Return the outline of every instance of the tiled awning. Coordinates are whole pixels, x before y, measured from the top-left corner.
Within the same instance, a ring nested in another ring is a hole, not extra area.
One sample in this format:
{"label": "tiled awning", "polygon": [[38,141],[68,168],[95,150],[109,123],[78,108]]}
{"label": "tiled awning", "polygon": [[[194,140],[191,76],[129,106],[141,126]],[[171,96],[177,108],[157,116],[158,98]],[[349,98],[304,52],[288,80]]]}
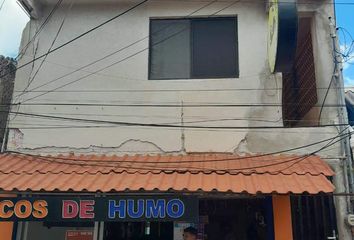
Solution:
{"label": "tiled awning", "polygon": [[68,192],[66,191],[107,192],[140,191],[177,191],[194,192],[198,191],[213,192],[247,193],[252,194],[261,193],[298,194],[303,193],[316,194],[321,192],[329,193],[334,191],[334,186],[327,178],[335,174],[326,163],[317,156],[275,155],[247,155],[243,156],[227,154],[150,155],[117,156],[99,155],[77,155],[37,156],[19,153],[5,153],[0,155],[0,189],[4,191],[43,191],[48,192],[55,191]]}

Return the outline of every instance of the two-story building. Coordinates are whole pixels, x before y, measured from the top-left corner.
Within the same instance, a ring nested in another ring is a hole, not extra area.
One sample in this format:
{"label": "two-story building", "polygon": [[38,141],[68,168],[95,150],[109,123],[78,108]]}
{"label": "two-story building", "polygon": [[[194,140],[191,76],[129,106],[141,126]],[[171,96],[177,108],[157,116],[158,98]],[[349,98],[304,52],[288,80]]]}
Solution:
{"label": "two-story building", "polygon": [[352,239],[350,228],[345,222],[352,209],[348,194],[351,190],[351,164],[344,149],[348,130],[342,120],[341,84],[333,56],[336,50],[334,5],[330,0],[306,1],[281,0],[268,2],[256,0],[216,1],[194,0],[75,0],[20,0],[31,18],[23,32],[11,105],[0,159],[1,219],[9,222],[0,223],[4,240],[41,240],[186,239],[182,236],[197,231],[197,239],[265,239],[269,240],[308,239]]}

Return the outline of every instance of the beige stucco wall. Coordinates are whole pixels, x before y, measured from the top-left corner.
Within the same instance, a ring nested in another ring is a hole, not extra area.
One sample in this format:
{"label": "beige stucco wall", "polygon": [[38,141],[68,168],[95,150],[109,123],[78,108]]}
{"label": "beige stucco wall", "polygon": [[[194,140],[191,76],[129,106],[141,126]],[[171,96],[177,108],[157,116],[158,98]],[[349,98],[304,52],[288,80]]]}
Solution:
{"label": "beige stucco wall", "polygon": [[[143,103],[150,104],[228,104],[281,104],[281,90],[261,90],[265,88],[281,88],[281,75],[270,74],[267,61],[267,14],[263,3],[240,1],[216,15],[238,15],[239,63],[240,77],[236,79],[212,79],[156,81],[147,79],[148,71],[148,49],[105,70],[25,103],[83,103],[132,104]],[[93,124],[59,121],[15,115],[10,118],[10,126],[21,131],[21,136],[10,140],[9,148],[25,151],[50,152],[54,153],[71,151],[80,152],[130,153],[135,152],[179,152],[182,148],[182,135],[185,134],[185,149],[189,152],[246,152],[270,152],[300,146],[334,136],[338,133],[336,128],[268,129],[184,129],[115,126],[117,127],[97,128],[28,129],[36,126],[55,125],[99,125]],[[181,17],[186,16],[209,3],[204,1],[151,1],[127,14],[48,56],[41,69],[29,89],[39,86],[132,43],[140,39],[144,40],[90,67],[42,87],[36,90],[50,90],[56,88],[129,56],[148,47],[149,17]],[[13,111],[43,114],[50,114],[68,117],[144,123],[166,123],[177,124],[181,122],[182,107],[169,108],[85,106],[43,106],[23,105],[18,108],[14,106]],[[183,107],[183,119],[186,125],[213,126],[282,126],[281,107],[241,107],[195,108]],[[307,4],[299,4],[299,11],[313,16],[313,39],[316,63],[316,73],[320,106],[333,69],[328,17],[332,15],[332,6],[326,2],[321,5]],[[118,3],[90,4],[76,3],[68,13],[63,29],[54,45],[56,47],[131,6],[133,2],[126,1]],[[20,61],[20,65],[47,51],[69,6],[67,3],[55,15]],[[17,71],[15,91],[23,91],[28,82],[29,72],[35,73],[41,61]],[[62,92],[66,90],[110,90],[114,89],[147,90],[171,89],[177,91],[84,93]],[[192,16],[210,16],[231,3],[219,1],[193,14]],[[24,31],[22,46],[28,41],[28,35],[32,36],[41,22],[32,20]],[[323,123],[333,123],[337,114],[336,108],[325,108],[322,115]],[[327,99],[326,104],[337,104],[335,93],[331,91]],[[21,101],[31,98],[42,93],[32,92],[15,99]],[[326,156],[338,156],[338,148],[321,153]],[[320,148],[324,144],[296,151],[301,154]],[[222,91],[190,91],[201,89],[206,90],[223,89]],[[45,17],[51,6],[43,7]],[[213,120],[199,123],[189,123],[201,120]],[[232,89],[254,89],[246,91],[232,90]],[[237,119],[214,121],[220,119]]]}

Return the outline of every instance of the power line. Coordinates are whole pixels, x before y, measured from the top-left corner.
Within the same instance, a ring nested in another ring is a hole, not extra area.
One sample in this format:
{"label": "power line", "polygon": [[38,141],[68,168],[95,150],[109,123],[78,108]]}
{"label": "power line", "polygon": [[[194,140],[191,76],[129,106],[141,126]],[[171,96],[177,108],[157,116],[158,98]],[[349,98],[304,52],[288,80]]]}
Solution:
{"label": "power line", "polygon": [[[194,123],[215,122],[240,121],[263,122],[278,123],[285,119],[280,118],[275,120],[269,119],[248,118],[244,117],[234,118],[206,118],[205,116],[197,117],[190,117],[186,116],[183,118],[192,119],[198,118],[198,120],[189,120],[183,122],[186,123]],[[179,117],[168,117],[162,116],[160,117],[152,115],[151,116],[133,115],[126,115],[128,116],[123,115],[99,114],[100,117],[104,116],[132,118],[142,118],[155,119],[153,118],[162,119],[160,118],[169,119],[179,119]],[[97,114],[71,114],[49,113],[45,113],[41,112],[41,114],[52,114],[68,116],[97,116]],[[18,124],[30,125],[35,126],[43,126],[43,124],[40,124],[37,120],[37,123],[23,123],[19,120]],[[170,122],[165,124],[173,124],[180,123],[180,121],[176,122]],[[313,122],[313,120],[301,120],[304,122]],[[298,122],[298,120],[288,120],[291,121]],[[11,123],[16,124],[15,120]],[[332,120],[332,118],[327,118],[328,120]]]}
{"label": "power line", "polygon": [[[9,113],[18,115],[35,117],[52,119],[70,121],[82,122],[93,123],[99,123],[119,125],[126,126],[133,126],[154,127],[161,128],[196,129],[283,129],[287,127],[281,126],[200,126],[184,125],[183,127],[179,125],[168,124],[150,123],[129,122],[121,121],[113,121],[107,120],[89,119],[77,118],[67,117],[48,115],[37,114],[21,112],[9,112]],[[322,125],[310,126],[292,127],[295,128],[318,128],[329,127],[344,126],[348,126],[348,124],[324,124]]]}
{"label": "power line", "polygon": [[[59,80],[92,65],[103,60],[132,46],[148,38],[151,35],[148,35],[143,38],[136,41],[113,52],[83,66],[78,69],[63,75],[50,81],[35,88],[33,89],[37,89],[42,87]],[[145,51],[146,50],[150,48],[148,47],[147,47],[131,55],[105,67],[104,67],[97,71],[92,72],[84,76],[65,84],[53,89],[26,100],[24,101],[29,101],[41,96],[45,95],[49,93],[57,90],[74,83],[86,78],[112,66],[120,63]],[[187,15],[187,17],[192,15],[197,12],[210,5],[217,1],[218,0],[214,0],[199,8]],[[182,30],[176,33],[175,33],[168,37],[154,44],[156,45],[161,43],[182,32],[187,29],[182,29]],[[216,13],[214,13],[208,16],[212,16]],[[236,3],[240,0],[238,0],[234,2]],[[226,9],[227,8],[223,8],[222,10]],[[165,27],[168,28],[169,26]],[[162,31],[163,29],[159,30]]]}
{"label": "power line", "polygon": [[[31,75],[27,85],[24,90],[25,91],[27,90],[35,79],[37,75],[41,69],[49,53],[52,49],[58,37],[61,32],[68,14],[72,7],[74,2],[74,0],[71,0],[71,2],[62,20],[56,33],[48,50],[47,49],[47,53],[42,60],[39,66],[31,79]],[[21,96],[20,94],[18,97]]]}
{"label": "power line", "polygon": [[[253,170],[261,168],[276,166],[285,164],[293,162],[292,166],[299,163],[310,156],[315,154],[335,144],[345,138],[341,137],[338,141],[332,142],[337,138],[341,136],[339,133],[336,137],[332,138],[330,142],[325,145],[317,150],[303,156],[296,157],[289,159],[285,161],[280,161],[280,162],[261,165],[250,167],[245,167],[229,169],[210,169],[192,166],[188,166],[188,169],[184,169],[179,166],[172,166],[169,164],[173,162],[166,162],[169,166],[151,167],[144,167],[151,162],[143,162],[143,166],[137,167],[131,164],[138,163],[133,161],[127,166],[123,166],[124,161],[120,161],[118,166],[114,165],[108,165],[93,163],[87,163],[92,160],[89,160],[84,163],[80,163],[74,159],[64,159],[66,160],[70,160],[71,162],[64,161],[66,162],[59,161],[61,157],[48,156],[44,157],[40,155],[34,155],[26,153],[6,151],[9,153],[16,153],[33,157],[32,161],[37,159],[52,163],[58,163],[63,164],[80,166],[101,167],[114,167],[122,169],[127,169],[123,171],[128,171],[133,169],[136,170],[159,171],[171,173],[172,172],[176,172],[180,173],[202,171],[206,171],[209,173],[218,172],[218,173],[222,172],[232,174],[236,171],[249,170]],[[109,170],[114,172],[114,169]],[[242,158],[236,158],[240,160]],[[228,161],[227,159],[223,161]],[[193,163],[193,161],[190,162]]]}
{"label": "power line", "polygon": [[[259,119],[237,118],[223,118],[219,119],[210,119],[200,120],[188,121],[184,121],[184,123],[203,123],[218,122],[237,121],[243,121],[258,122],[262,122],[277,123],[282,121],[284,119],[273,120]],[[89,125],[85,126],[79,125],[81,126],[75,125],[59,125],[47,124],[35,123],[37,124],[29,123],[23,123],[21,122],[17,123],[13,121],[12,120],[12,125],[15,126],[19,126],[16,128],[22,128],[22,126],[40,126],[37,128],[41,129],[41,128],[45,129],[47,127],[54,127],[52,128],[59,127],[75,128],[78,127],[78,128],[85,127],[89,127],[93,128],[94,127],[117,127],[114,125],[108,125],[110,126],[102,125]],[[164,124],[177,124],[181,122],[179,121],[180,122],[175,122],[161,123]],[[314,121],[308,120],[304,120],[304,122],[308,122],[312,123]],[[290,120],[292,121],[297,122],[297,120]],[[92,116],[94,115],[90,115],[88,116]],[[178,118],[173,118],[176,119]]]}
{"label": "power line", "polygon": [[94,27],[90,29],[70,40],[64,43],[53,49],[52,49],[46,53],[34,58],[34,59],[17,67],[12,71],[1,76],[0,77],[1,78],[2,78],[8,74],[9,74],[30,64],[64,47],[79,39],[96,30],[107,24],[120,17],[133,10],[143,4],[147,2],[149,0],[144,0],[139,3],[133,6],[109,19]]}
{"label": "power line", "polygon": [[[104,125],[100,124],[100,125],[47,125],[40,124],[42,125],[38,127],[35,125],[24,124],[20,124],[20,125],[15,123],[10,126],[9,129],[30,130],[49,130],[72,129],[86,129],[109,128],[123,128],[131,126],[120,125],[114,124],[116,125],[107,125],[109,124]],[[245,133],[251,131],[247,128],[241,129],[210,129],[206,128],[198,129],[190,128],[189,131],[198,132],[237,132]],[[274,132],[274,129],[270,128],[271,129],[252,129],[252,133],[264,133],[266,134],[270,132]],[[324,135],[334,133],[331,131],[307,131],[307,133],[313,133],[319,135],[323,134]],[[291,131],[292,128],[283,128],[280,133],[300,133],[297,131]],[[164,127],[163,130],[175,131],[179,131],[182,129],[182,125],[181,128],[174,128]],[[151,130],[155,128],[144,126],[136,126],[137,128]],[[35,126],[33,127],[25,127],[27,126]],[[26,117],[32,117],[30,116],[23,116]]]}
{"label": "power line", "polygon": [[[153,93],[158,92],[221,92],[244,91],[275,91],[284,89],[282,88],[218,88],[216,89],[79,89],[75,90],[71,89],[65,90],[58,90],[55,92],[60,93],[111,93],[120,92],[135,93],[149,92]],[[25,92],[28,93],[41,93],[49,91],[47,90],[29,90]],[[325,87],[318,87],[315,89],[322,90],[326,90],[329,88]],[[338,87],[340,88],[330,88],[333,89],[342,89],[344,90],[348,88],[342,88]],[[13,92],[23,92],[23,90],[16,90]],[[307,89],[305,88],[291,88],[294,89]]]}
{"label": "power line", "polygon": [[[150,48],[147,47],[124,58],[105,67],[101,68],[98,70],[94,72],[92,72],[84,76],[69,82],[64,84],[60,86],[38,95],[27,99],[21,102],[26,102],[37,98],[45,95],[49,93],[54,92],[57,90],[72,84],[82,80],[88,77],[93,75],[98,72],[102,71],[115,65],[125,61],[130,58],[135,56],[145,51]],[[182,30],[164,39],[157,43],[155,44],[158,44],[164,41],[185,30],[186,29],[182,29]]]}
{"label": "power line", "polygon": [[[304,157],[305,158],[300,159],[297,161],[288,166],[287,166],[279,171],[277,172],[281,172],[291,168],[292,167],[297,164],[298,164],[306,159],[312,155],[313,155],[321,151],[322,151],[327,148],[343,140],[344,140],[351,135],[350,133],[348,134],[344,134],[344,137],[342,137],[338,140],[336,141],[335,142],[333,138],[329,143],[328,143],[324,146],[317,150],[311,154]],[[345,130],[341,131],[338,135],[339,135],[347,129],[347,127]]]}
{"label": "power line", "polygon": [[[253,155],[241,157],[232,157],[226,158],[210,159],[198,160],[194,160],[162,161],[149,161],[125,160],[121,161],[109,160],[100,160],[86,159],[82,158],[78,159],[68,157],[52,156],[46,156],[46,158],[54,159],[59,160],[65,160],[81,162],[86,162],[113,163],[129,163],[162,164],[166,164],[173,163],[180,164],[187,163],[210,162],[238,161],[239,160],[250,159],[250,158],[254,159],[261,158],[268,156],[286,153],[301,149],[306,148],[313,146],[333,140],[339,137],[343,137],[345,135],[350,135],[351,133],[346,134],[340,134],[333,137],[301,146],[283,150],[279,151],[262,154],[257,155]],[[34,157],[37,157],[41,155],[36,155],[14,151],[6,151],[6,152],[19,154],[26,155]],[[264,161],[268,161],[271,159],[259,159]]]}
{"label": "power line", "polygon": [[[313,0],[315,1],[305,1],[295,3],[298,5],[313,5],[311,4],[318,5],[323,5],[321,4],[332,5],[334,4],[339,5],[354,5],[354,2],[334,2],[336,3],[330,2],[324,2],[318,3],[320,2]],[[261,4],[268,3],[276,3],[293,4],[292,2],[280,1],[269,1],[265,0],[261,1],[253,0],[241,0],[238,2],[247,3]],[[167,1],[161,0],[162,1],[157,0],[153,0],[150,2],[191,2],[188,0],[165,0]],[[227,3],[232,2],[234,1],[219,0],[216,2],[223,3]],[[199,1],[194,1],[197,2],[207,2],[209,1],[197,0]]]}
{"label": "power line", "polygon": [[[89,33],[106,24],[109,22],[113,21],[113,20],[122,15],[126,13],[125,12],[120,15],[114,17],[108,20],[93,28],[86,32],[71,40],[67,42],[60,46],[59,46],[48,53],[48,54],[55,51],[60,48],[76,40]],[[146,0],[126,11],[127,12],[139,6],[139,5],[144,3],[148,1],[149,0]],[[27,62],[27,63],[20,66],[15,69],[19,69],[25,66],[26,65],[30,64],[32,62]],[[44,57],[45,54],[40,56],[35,59],[32,60],[35,61],[43,57]],[[240,0],[239,0],[237,1],[236,1],[233,3],[240,2]],[[210,4],[214,2],[217,2],[215,1],[211,1]],[[319,3],[317,2],[313,2],[317,4]],[[261,3],[257,1],[256,3]],[[233,5],[232,3],[229,7]],[[220,10],[224,10],[225,8],[224,8]],[[250,1],[245,1],[248,2]],[[286,3],[288,2],[283,2]],[[1,77],[3,77],[2,75]]]}
{"label": "power line", "polygon": [[[9,129],[31,130],[50,130],[71,129],[87,129],[108,128],[128,127],[130,126],[116,125],[52,125],[54,126],[28,127],[17,126],[9,127]],[[226,129],[222,128],[218,129],[210,129],[206,127],[205,128],[197,129],[190,128],[189,130],[191,131],[214,132],[220,132],[224,131],[231,132],[247,132],[247,130],[252,129],[254,128],[240,128],[244,130],[236,129]],[[183,128],[182,126],[179,128],[173,128],[165,127],[162,129],[168,130],[181,131],[179,130]],[[271,130],[268,131],[264,130],[252,130],[252,132],[263,133],[269,133]],[[288,131],[283,131],[280,133],[298,133],[300,132]],[[141,126],[136,126],[140,128],[151,129],[153,129],[151,127]],[[325,132],[321,134],[327,134],[332,132]],[[313,133],[315,134],[319,134],[318,132],[314,131]],[[268,129],[272,129],[274,128],[270,128]],[[286,129],[288,128],[283,128]]]}
{"label": "power line", "polygon": [[[321,105],[319,114],[318,119],[319,124],[320,124],[322,112],[323,111],[326,100],[334,78],[335,76],[336,68],[335,66],[329,83],[329,84],[326,90],[326,92]],[[346,107],[345,105],[344,107]]]}
{"label": "power line", "polygon": [[38,35],[44,28],[47,24],[58,8],[61,4],[63,0],[58,0],[52,9],[49,13],[47,17],[45,18],[44,22],[40,25],[38,29],[28,43],[20,50],[18,54],[15,58],[16,59],[17,59],[26,52],[29,46],[35,39]]}
{"label": "power line", "polygon": [[[98,70],[99,71],[92,72],[84,76],[74,80],[70,82],[55,88],[51,90],[41,92],[41,94],[35,96],[25,100],[22,102],[26,102],[34,99],[52,92],[57,91],[62,88],[69,85],[77,82],[101,71],[126,60],[143,52],[149,48],[145,48],[145,49],[139,51],[125,58]],[[58,78],[52,80],[35,88],[30,91],[26,91],[26,89],[24,90],[25,92],[21,94],[17,95],[18,96],[25,94],[29,92],[33,92],[34,89],[37,89],[44,86],[61,79],[85,68],[106,58],[135,44],[147,38],[149,36],[147,36],[133,43],[105,56],[104,57],[97,60],[79,68]],[[235,1],[237,2],[232,2],[232,4],[227,6],[230,6],[240,1]],[[206,4],[209,5],[216,1],[213,1]],[[199,9],[194,12],[201,10]],[[203,8],[206,6],[202,7]]]}
{"label": "power line", "polygon": [[[149,103],[143,104],[145,103],[138,103],[134,104],[128,103],[117,104],[111,103],[61,103],[57,102],[49,103],[42,103],[20,103],[0,104],[0,106],[22,106],[20,105],[27,106],[73,106],[96,107],[148,107],[171,108],[178,108],[182,106],[176,103],[169,104]],[[281,104],[272,103],[266,104],[268,103],[261,104],[257,103],[253,104],[240,103],[236,103],[208,104],[197,104],[192,103],[183,106],[189,108],[210,108],[221,107],[225,108],[232,107],[230,108],[239,107],[243,108],[252,107],[277,107],[288,106],[292,106],[296,103],[285,104],[283,103]],[[336,108],[340,107],[344,107],[347,105],[333,104],[327,104],[323,106],[326,107]],[[316,107],[322,107],[322,105],[307,104]],[[306,103],[302,105],[307,105]]]}
{"label": "power line", "polygon": [[0,6],[0,11],[1,11],[3,7],[6,0],[3,0]]}

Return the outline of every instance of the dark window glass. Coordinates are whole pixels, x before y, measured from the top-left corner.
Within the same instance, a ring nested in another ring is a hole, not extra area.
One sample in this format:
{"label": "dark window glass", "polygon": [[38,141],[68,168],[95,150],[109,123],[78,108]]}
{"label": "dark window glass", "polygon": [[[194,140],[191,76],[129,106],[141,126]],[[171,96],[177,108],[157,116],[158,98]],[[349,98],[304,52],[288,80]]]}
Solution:
{"label": "dark window glass", "polygon": [[219,78],[238,77],[238,68],[237,21],[235,17],[220,17],[216,18],[180,19],[168,20],[151,20],[150,25],[150,40],[149,79],[179,79],[202,78]]}
{"label": "dark window glass", "polygon": [[150,78],[155,79],[164,79],[189,78],[190,74],[190,22],[187,20],[154,20],[151,22],[150,47]]}
{"label": "dark window glass", "polygon": [[236,20],[231,18],[224,19],[222,18],[217,19],[208,19],[194,20],[192,23],[192,41],[193,45],[192,58],[192,77],[199,78],[208,78],[213,77],[217,78],[228,77],[237,77],[237,60],[236,51],[237,47],[236,36]]}

